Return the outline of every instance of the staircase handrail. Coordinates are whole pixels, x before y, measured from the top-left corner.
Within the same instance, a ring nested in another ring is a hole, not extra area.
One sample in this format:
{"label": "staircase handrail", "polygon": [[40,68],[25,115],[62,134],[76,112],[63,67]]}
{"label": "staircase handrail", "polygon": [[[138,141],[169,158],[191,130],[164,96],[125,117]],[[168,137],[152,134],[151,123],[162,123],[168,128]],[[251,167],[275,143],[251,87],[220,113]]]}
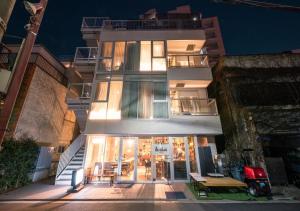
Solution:
{"label": "staircase handrail", "polygon": [[59,165],[58,163],[56,178],[58,178],[63,171],[68,165],[72,159],[80,149],[85,143],[85,135],[80,134],[72,143],[61,155],[59,161]]}

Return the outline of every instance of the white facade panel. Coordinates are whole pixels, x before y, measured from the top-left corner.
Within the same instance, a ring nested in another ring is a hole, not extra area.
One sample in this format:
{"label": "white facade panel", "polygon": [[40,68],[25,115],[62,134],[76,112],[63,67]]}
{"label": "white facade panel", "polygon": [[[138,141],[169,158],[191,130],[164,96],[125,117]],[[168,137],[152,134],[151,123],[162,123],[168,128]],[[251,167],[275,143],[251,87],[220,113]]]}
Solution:
{"label": "white facade panel", "polygon": [[220,117],[216,115],[217,116],[189,116],[169,119],[163,120],[136,120],[132,119],[122,120],[89,120],[87,121],[85,134],[98,134],[118,136],[132,136],[155,135],[170,135],[182,136],[187,134],[192,135],[217,135],[222,134],[222,130],[221,126]]}

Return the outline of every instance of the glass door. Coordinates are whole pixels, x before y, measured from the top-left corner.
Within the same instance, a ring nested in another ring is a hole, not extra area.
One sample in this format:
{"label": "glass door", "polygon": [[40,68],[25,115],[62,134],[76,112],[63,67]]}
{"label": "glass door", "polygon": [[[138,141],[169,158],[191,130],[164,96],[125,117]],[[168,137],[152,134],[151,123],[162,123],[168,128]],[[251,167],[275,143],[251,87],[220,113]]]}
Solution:
{"label": "glass door", "polygon": [[136,147],[136,139],[134,138],[122,138],[121,142],[120,151],[120,161],[119,167],[120,165],[119,172],[119,179],[122,181],[134,181],[135,163]]}
{"label": "glass door", "polygon": [[151,166],[152,160],[152,151],[151,153],[152,147],[152,138],[150,137],[146,137],[142,138],[139,138],[138,143],[138,153],[137,172],[137,179],[139,182],[152,181],[152,170]]}
{"label": "glass door", "polygon": [[152,169],[153,177],[153,181],[165,181],[170,180],[171,176],[170,169],[170,164],[171,160],[170,153],[170,148],[169,144],[168,139],[167,137],[154,137],[152,149],[153,153],[153,160]]}

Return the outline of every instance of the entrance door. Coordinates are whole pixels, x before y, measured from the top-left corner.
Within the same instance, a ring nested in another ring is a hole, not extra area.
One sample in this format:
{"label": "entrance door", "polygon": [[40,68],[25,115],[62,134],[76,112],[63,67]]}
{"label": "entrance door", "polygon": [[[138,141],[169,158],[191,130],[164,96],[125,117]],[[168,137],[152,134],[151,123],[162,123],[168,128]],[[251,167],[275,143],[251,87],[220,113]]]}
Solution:
{"label": "entrance door", "polygon": [[135,167],[136,147],[136,139],[134,138],[122,138],[121,141],[120,149],[119,170],[119,178],[121,181],[132,182],[134,181],[135,175],[134,177]]}
{"label": "entrance door", "polygon": [[170,180],[171,176],[170,171],[170,164],[171,160],[170,153],[170,148],[169,144],[168,139],[167,137],[154,137],[153,140],[152,152],[153,154],[152,158],[153,158],[152,170],[153,176],[153,181],[165,181]]}
{"label": "entrance door", "polygon": [[138,143],[138,153],[137,172],[137,178],[138,182],[141,182],[152,181],[152,170],[151,166],[152,160],[152,141],[153,141],[151,137],[145,137],[143,138],[139,138]]}

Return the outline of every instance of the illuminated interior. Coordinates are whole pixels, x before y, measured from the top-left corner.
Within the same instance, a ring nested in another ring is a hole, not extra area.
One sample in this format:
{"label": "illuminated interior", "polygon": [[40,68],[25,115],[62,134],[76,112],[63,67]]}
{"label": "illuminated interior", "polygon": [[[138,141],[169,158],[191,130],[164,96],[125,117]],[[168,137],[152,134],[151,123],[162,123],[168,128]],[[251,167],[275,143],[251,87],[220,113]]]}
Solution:
{"label": "illuminated interior", "polygon": [[122,92],[123,82],[121,81],[111,81],[110,83],[110,87],[108,97],[109,95],[108,102],[107,99],[107,91],[108,85],[107,87],[108,82],[99,82],[97,86],[95,99],[100,101],[101,99],[101,102],[93,102],[91,106],[91,110],[89,115],[89,119],[93,120],[108,119],[121,119],[121,104]]}
{"label": "illuminated interior", "polygon": [[208,62],[206,54],[207,54],[205,49],[203,48],[205,40],[169,40],[167,41],[168,57],[168,67],[198,67],[207,66]]}
{"label": "illuminated interior", "polygon": [[[198,170],[195,151],[195,147],[194,137],[140,137],[141,138],[133,137],[107,137],[99,135],[97,136],[89,136],[88,141],[87,154],[85,164],[85,171],[89,176],[91,182],[101,182],[109,181],[112,175],[116,180],[128,182],[132,181],[143,182],[163,181],[170,180],[172,172],[175,180],[187,180],[187,168],[189,165],[190,169],[189,172],[197,172]],[[163,146],[170,149],[162,153],[153,149],[158,146]],[[190,165],[187,164],[188,157],[189,159]],[[173,162],[173,170],[171,167]]]}

